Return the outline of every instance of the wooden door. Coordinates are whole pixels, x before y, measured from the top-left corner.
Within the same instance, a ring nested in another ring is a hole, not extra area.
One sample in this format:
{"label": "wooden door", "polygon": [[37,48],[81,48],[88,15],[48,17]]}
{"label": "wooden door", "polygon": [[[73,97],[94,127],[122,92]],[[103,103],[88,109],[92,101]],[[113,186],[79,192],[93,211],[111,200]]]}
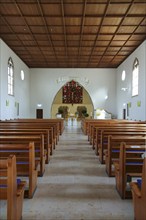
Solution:
{"label": "wooden door", "polygon": [[43,118],[43,109],[36,109],[36,118]]}

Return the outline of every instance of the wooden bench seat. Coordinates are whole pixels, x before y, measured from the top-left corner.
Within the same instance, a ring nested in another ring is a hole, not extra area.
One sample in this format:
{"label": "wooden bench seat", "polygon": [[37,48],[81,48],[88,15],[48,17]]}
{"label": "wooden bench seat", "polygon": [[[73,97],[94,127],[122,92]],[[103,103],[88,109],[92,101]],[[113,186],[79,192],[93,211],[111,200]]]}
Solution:
{"label": "wooden bench seat", "polygon": [[146,128],[145,130],[141,130],[141,132],[139,129],[135,128],[124,128],[122,129],[113,129],[107,130],[105,129],[101,129],[100,140],[98,141],[100,141],[98,145],[99,161],[100,161],[102,165],[103,164],[105,163],[105,157],[104,152],[107,148],[108,141],[108,137],[109,135],[116,136],[116,135],[121,136],[121,135],[128,136],[145,136],[146,134]]}
{"label": "wooden bench seat", "polygon": [[109,177],[110,176],[115,176],[115,172],[113,164],[114,162],[119,160],[120,146],[121,142],[125,142],[128,145],[145,145],[146,141],[146,137],[140,136],[123,136],[125,135],[119,136],[113,136],[109,135],[108,138],[108,148],[109,149],[105,150],[105,165],[106,171]]}
{"label": "wooden bench seat", "polygon": [[0,129],[5,129],[3,130],[8,129],[50,129],[48,128],[52,129],[52,140],[51,140],[53,147],[54,150],[55,148],[55,147],[58,142],[58,137],[59,133],[57,136],[57,125],[55,124],[51,124],[51,125],[46,123],[42,123],[26,122],[16,122],[12,120],[13,121],[4,121],[0,122]]}
{"label": "wooden bench seat", "polygon": [[17,119],[10,120],[8,121],[19,122],[34,122],[41,123],[41,122],[50,124],[52,123],[56,123],[58,128],[58,130],[61,136],[64,130],[65,126],[65,124],[64,119],[60,118],[56,118],[42,119],[30,118],[26,118],[24,119],[21,118]]}
{"label": "wooden bench seat", "polygon": [[97,126],[94,127],[94,131],[93,146],[93,150],[94,148],[96,153],[98,156],[98,144],[100,144],[101,131],[104,130],[115,131],[116,129],[120,131],[120,130],[122,131],[126,130],[126,131],[130,130],[129,131],[135,130],[135,129],[139,131],[146,131],[146,127],[145,124],[128,123],[128,122],[126,123],[116,123],[110,124],[104,125],[106,124],[101,124]]}
{"label": "wooden bench seat", "polygon": [[97,121],[89,122],[88,125],[87,136],[88,134],[88,139],[90,142],[90,144],[92,144],[94,136],[94,129],[95,127],[106,126],[111,126],[116,125],[123,126],[127,125],[125,126],[130,126],[139,125],[139,127],[146,127],[146,123],[145,121],[141,122],[137,121],[126,120],[116,119],[110,119],[112,120],[108,119],[109,120],[105,119],[104,120],[102,119],[99,120],[99,118]]}
{"label": "wooden bench seat", "polygon": [[34,142],[35,146],[35,160],[38,165],[39,162],[39,168],[38,175],[42,177],[45,171],[45,167],[46,153],[44,147],[44,135],[42,134],[40,135],[10,135],[0,136],[0,143],[3,144],[28,144],[30,142]]}
{"label": "wooden bench seat", "polygon": [[134,214],[135,220],[142,220],[146,219],[146,156],[143,161],[142,174],[142,179],[141,177],[142,183],[141,181],[141,186],[139,186],[139,184],[135,182],[131,182],[130,184],[132,192],[133,201],[134,209]]}
{"label": "wooden bench seat", "polygon": [[43,133],[44,137],[44,147],[46,151],[46,164],[48,164],[50,160],[50,155],[52,155],[53,151],[53,147],[50,136],[52,135],[52,130],[48,129],[21,129],[21,128],[16,129],[12,128],[14,129],[0,129],[0,136],[9,135],[16,135],[14,136],[21,135],[28,136],[28,135],[32,136],[37,135],[42,135]]}
{"label": "wooden bench seat", "polygon": [[28,184],[27,189],[25,186],[25,197],[30,198],[32,198],[37,186],[38,166],[37,168],[38,164],[35,161],[35,147],[33,142],[28,143],[30,144],[0,144],[0,158],[7,157],[9,157],[9,155],[14,154],[16,157],[17,172],[17,176],[29,177],[28,178]]}
{"label": "wooden bench seat", "polygon": [[116,187],[116,188],[122,199],[128,198],[132,198],[131,188],[130,188],[129,184],[133,178],[138,177],[142,175],[142,170],[143,160],[142,155],[146,150],[146,145],[127,145],[126,143],[122,142],[121,141],[120,147],[119,160],[114,163],[115,169]]}
{"label": "wooden bench seat", "polygon": [[0,159],[0,200],[7,200],[7,220],[21,220],[22,218],[23,202],[24,194],[24,190],[26,182],[20,180],[18,184],[17,181],[17,177],[16,162],[16,158],[14,155],[10,155],[7,159]]}

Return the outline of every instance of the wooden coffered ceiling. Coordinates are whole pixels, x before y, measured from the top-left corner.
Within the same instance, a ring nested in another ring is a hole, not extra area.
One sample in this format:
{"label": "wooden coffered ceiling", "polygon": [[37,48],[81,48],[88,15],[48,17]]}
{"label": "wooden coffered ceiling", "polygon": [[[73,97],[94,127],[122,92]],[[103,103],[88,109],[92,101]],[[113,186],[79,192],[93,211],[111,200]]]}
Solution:
{"label": "wooden coffered ceiling", "polygon": [[28,0],[0,0],[0,38],[32,69],[34,67],[39,68],[117,68],[146,38],[146,0]]}

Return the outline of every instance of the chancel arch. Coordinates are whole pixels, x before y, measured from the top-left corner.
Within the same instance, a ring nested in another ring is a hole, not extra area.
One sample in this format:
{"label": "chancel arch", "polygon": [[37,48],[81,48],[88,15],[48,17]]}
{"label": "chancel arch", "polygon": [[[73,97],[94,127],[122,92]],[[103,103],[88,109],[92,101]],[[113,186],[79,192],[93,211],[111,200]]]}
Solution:
{"label": "chancel arch", "polygon": [[[51,109],[51,115],[54,119],[58,113],[62,113],[61,112],[61,111],[59,112],[59,109],[63,109],[62,117],[66,117],[66,114],[71,115],[76,115],[79,119],[81,116],[79,109],[86,109],[86,116],[89,117],[93,117],[94,109],[92,101],[90,96],[86,89],[80,84],[76,81],[72,80],[62,86],[60,90],[59,90],[54,98]],[[65,115],[64,113],[65,111]]]}

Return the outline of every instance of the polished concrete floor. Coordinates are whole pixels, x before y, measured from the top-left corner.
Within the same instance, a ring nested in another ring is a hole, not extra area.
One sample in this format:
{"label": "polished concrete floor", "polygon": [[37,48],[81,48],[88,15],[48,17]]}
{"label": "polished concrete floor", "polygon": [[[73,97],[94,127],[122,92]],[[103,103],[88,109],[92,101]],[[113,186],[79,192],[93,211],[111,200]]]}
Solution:
{"label": "polished concrete floor", "polygon": [[115,179],[107,176],[105,172],[105,166],[100,164],[97,157],[88,142],[87,137],[82,132],[79,123],[74,122],[67,125],[62,136],[60,136],[60,140],[48,165],[47,166],[43,177],[39,177],[38,182],[38,186],[33,198],[34,199],[25,199],[23,209],[23,220],[79,220],[134,220],[133,211],[133,207],[132,200],[122,200],[117,192],[115,188]]}

